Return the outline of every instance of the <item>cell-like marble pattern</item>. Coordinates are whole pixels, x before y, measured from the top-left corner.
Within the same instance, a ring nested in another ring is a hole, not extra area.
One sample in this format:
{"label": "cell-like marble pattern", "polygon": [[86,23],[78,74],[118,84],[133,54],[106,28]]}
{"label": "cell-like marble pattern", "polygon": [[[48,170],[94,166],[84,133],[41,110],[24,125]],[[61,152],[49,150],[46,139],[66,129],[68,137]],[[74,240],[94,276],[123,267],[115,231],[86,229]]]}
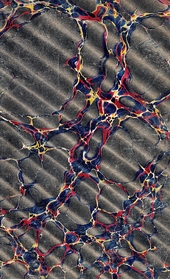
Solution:
{"label": "cell-like marble pattern", "polygon": [[169,217],[170,192],[169,188],[170,136],[170,116],[168,107],[170,95],[170,59],[169,55],[170,39],[170,0],[153,0],[149,1],[125,0],[55,0],[45,1],[23,0],[0,0],[0,124],[1,141],[0,166],[1,177],[0,192],[0,278],[5,279],[73,279],[119,279],[133,278],[157,279],[170,278],[170,255],[169,251],[170,227]]}

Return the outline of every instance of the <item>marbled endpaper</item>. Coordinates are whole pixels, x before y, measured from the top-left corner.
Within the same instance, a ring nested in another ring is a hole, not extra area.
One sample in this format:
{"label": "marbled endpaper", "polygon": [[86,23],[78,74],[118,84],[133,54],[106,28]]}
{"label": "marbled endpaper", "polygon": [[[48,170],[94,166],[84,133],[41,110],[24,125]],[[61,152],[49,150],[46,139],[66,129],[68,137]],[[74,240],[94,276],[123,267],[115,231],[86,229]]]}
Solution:
{"label": "marbled endpaper", "polygon": [[0,193],[0,279],[73,279],[119,279],[133,278],[138,279],[159,279],[170,278],[170,255],[169,251],[170,233],[169,208],[170,200],[169,166],[170,158],[170,116],[169,109],[170,87],[170,54],[170,1],[166,0],[95,0],[52,0],[48,1],[18,0],[0,0],[0,129],[1,137],[0,170],[1,174]]}

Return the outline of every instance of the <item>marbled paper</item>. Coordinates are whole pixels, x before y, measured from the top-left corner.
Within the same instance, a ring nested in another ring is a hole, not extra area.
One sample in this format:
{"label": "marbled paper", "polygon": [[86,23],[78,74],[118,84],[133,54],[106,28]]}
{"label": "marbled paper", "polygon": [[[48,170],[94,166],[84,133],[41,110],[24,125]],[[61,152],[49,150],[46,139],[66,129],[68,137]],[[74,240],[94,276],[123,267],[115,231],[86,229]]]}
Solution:
{"label": "marbled paper", "polygon": [[170,278],[170,233],[169,214],[170,192],[169,187],[170,137],[170,114],[168,109],[170,94],[170,54],[170,1],[166,0],[95,0],[52,0],[48,1],[18,0],[0,0],[0,129],[1,137],[0,170],[1,174],[0,193],[0,278],[5,279],[73,279],[119,279],[133,278],[158,279]]}

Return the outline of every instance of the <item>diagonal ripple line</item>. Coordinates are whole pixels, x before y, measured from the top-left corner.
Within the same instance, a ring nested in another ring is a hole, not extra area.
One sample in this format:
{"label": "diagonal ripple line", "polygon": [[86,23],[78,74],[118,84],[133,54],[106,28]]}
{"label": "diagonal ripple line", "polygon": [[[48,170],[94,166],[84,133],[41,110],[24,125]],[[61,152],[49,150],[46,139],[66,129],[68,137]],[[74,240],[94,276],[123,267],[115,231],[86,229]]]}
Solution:
{"label": "diagonal ripple line", "polygon": [[[2,54],[7,56],[17,64],[20,66],[29,73],[30,71],[32,75],[34,75],[35,78],[41,82],[42,82],[48,86],[48,88],[54,92],[56,92],[56,88],[52,85],[50,84],[45,80],[35,73],[34,73],[30,70],[32,69],[27,67],[22,63],[20,62],[15,58],[2,50],[1,49]],[[38,96],[38,94],[36,94],[36,93],[32,91],[24,85],[19,82],[19,80],[15,80],[16,85],[18,82],[18,85],[31,94],[33,94],[34,98],[37,98],[44,102],[46,105],[47,103],[47,101],[45,100],[43,100],[43,98]],[[62,95],[61,93],[61,89],[59,92],[57,89],[57,94],[61,95],[62,96],[64,95],[64,91]],[[53,109],[53,111],[55,111],[55,107],[50,104],[50,105]]]}

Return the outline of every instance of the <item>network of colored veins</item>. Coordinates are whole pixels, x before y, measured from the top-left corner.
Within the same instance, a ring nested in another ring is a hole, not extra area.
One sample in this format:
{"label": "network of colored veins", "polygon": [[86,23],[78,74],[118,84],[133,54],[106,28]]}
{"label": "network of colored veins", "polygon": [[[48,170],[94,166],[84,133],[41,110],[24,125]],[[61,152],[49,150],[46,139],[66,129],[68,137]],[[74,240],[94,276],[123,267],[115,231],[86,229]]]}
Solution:
{"label": "network of colored veins", "polygon": [[[0,1],[0,7],[2,11],[7,6],[11,6],[13,12],[6,15],[6,21],[0,32],[0,37],[14,27],[20,29],[25,22],[16,23],[18,18],[30,13],[31,19],[51,9],[56,10],[57,13],[64,13],[77,22],[80,33],[81,39],[77,46],[77,54],[65,62],[75,72],[77,77],[74,82],[72,96],[69,100],[65,102],[59,110],[54,112],[59,118],[59,126],[52,129],[39,129],[34,126],[34,117],[30,117],[30,124],[18,122],[1,116],[1,121],[22,129],[33,137],[35,143],[29,146],[23,145],[23,147],[29,150],[29,157],[36,154],[42,163],[46,153],[55,148],[48,143],[53,136],[63,133],[74,132],[78,137],[78,142],[68,151],[70,169],[64,173],[63,185],[58,196],[43,200],[27,210],[30,214],[28,219],[23,219],[16,225],[9,227],[3,226],[3,218],[10,212],[20,210],[19,202],[17,208],[9,209],[1,208],[1,229],[4,233],[1,239],[5,237],[9,240],[9,245],[13,248],[14,254],[12,259],[1,263],[1,267],[9,266],[14,262],[22,264],[26,269],[24,277],[28,279],[30,275],[35,275],[39,278],[46,278],[55,267],[60,267],[65,275],[64,264],[66,257],[74,254],[78,255],[77,266],[79,273],[78,278],[83,278],[86,271],[94,267],[98,269],[98,274],[95,278],[99,278],[109,273],[112,279],[120,278],[124,272],[131,270],[141,275],[141,278],[159,278],[160,273],[170,271],[170,266],[165,263],[160,267],[156,268],[148,264],[146,257],[148,252],[156,250],[152,243],[152,238],[157,232],[154,222],[155,215],[166,206],[162,200],[161,192],[164,186],[159,182],[164,175],[163,171],[159,173],[155,171],[157,165],[162,159],[165,154],[169,156],[169,151],[160,154],[144,166],[140,165],[135,178],[140,180],[141,190],[137,190],[131,197],[124,185],[113,180],[108,179],[100,172],[100,166],[102,159],[102,148],[106,145],[109,138],[120,129],[124,129],[124,123],[130,118],[138,118],[142,120],[156,132],[160,141],[169,140],[170,134],[159,111],[159,105],[169,99],[170,92],[164,92],[162,96],[150,102],[146,101],[141,94],[134,92],[129,92],[127,82],[132,78],[125,58],[130,47],[131,36],[142,19],[156,16],[170,20],[170,8],[156,13],[146,13],[137,16],[135,12],[130,14],[130,19],[126,20],[121,13],[119,0],[97,1],[95,12],[88,12],[70,3],[66,0],[36,1],[36,2],[17,0],[15,1]],[[88,206],[92,217],[87,224],[82,225],[78,224],[75,231],[69,231],[62,223],[57,220],[63,205],[69,205],[71,197],[78,196],[75,190],[81,181],[86,181],[87,177],[95,184],[98,192],[96,196],[96,207]],[[103,44],[104,54],[99,63],[99,71],[97,76],[87,78],[82,74],[83,62],[81,51],[86,43],[88,32],[88,25],[89,21],[95,21],[103,26]],[[115,220],[110,225],[98,220],[98,214],[106,211],[99,207],[99,199],[102,192],[99,185],[102,181],[111,187],[117,186],[126,193],[127,197],[123,204],[122,210],[115,212],[106,212]],[[50,219],[63,234],[63,241],[55,245],[44,254],[39,247],[39,241],[43,230],[47,225]],[[112,88],[107,92],[103,92],[101,84],[107,77],[106,61],[114,54],[120,67]],[[154,228],[153,234],[144,234],[148,242],[148,248],[142,252],[137,250],[133,243],[133,233],[142,229],[147,218]],[[67,121],[62,121],[62,115],[68,105],[76,96],[80,91],[85,97],[85,106],[80,109],[75,119]],[[75,248],[78,243],[82,248],[84,244],[92,244],[93,242],[98,243],[103,253],[90,265],[84,262],[80,249]],[[127,220],[133,209],[144,202],[145,198],[150,198],[151,206],[146,213],[141,214],[140,221],[129,224]],[[21,235],[16,235],[15,231],[22,228],[27,232],[32,228],[36,233],[36,242],[29,251],[22,244],[20,240]],[[28,195],[35,182],[26,186],[20,162],[26,158],[17,159],[18,173],[18,179],[20,183],[20,199]],[[107,18],[115,27],[120,39],[112,49],[108,49],[108,31],[104,22]],[[89,159],[88,154],[90,141],[98,128],[102,131],[102,141],[98,146],[96,154]],[[90,121],[85,128],[80,124],[93,102],[98,107],[98,116]],[[65,251],[60,260],[53,266],[48,266],[45,260],[53,251],[62,247]],[[122,256],[117,251],[122,248],[122,240],[126,241],[131,252],[131,256]],[[92,235],[87,231],[91,228],[98,228],[102,228],[102,234]],[[135,260],[146,265],[146,270],[141,270],[134,265]],[[128,106],[121,103],[122,96],[134,105]],[[19,7],[26,7],[26,11],[18,15],[17,11]],[[80,147],[82,151],[77,156],[77,151]],[[161,3],[168,4],[166,0],[160,0]],[[11,160],[4,157],[0,161]],[[117,125],[112,124],[117,118]],[[0,278],[4,278],[2,271]],[[98,86],[95,90],[93,85]]]}

